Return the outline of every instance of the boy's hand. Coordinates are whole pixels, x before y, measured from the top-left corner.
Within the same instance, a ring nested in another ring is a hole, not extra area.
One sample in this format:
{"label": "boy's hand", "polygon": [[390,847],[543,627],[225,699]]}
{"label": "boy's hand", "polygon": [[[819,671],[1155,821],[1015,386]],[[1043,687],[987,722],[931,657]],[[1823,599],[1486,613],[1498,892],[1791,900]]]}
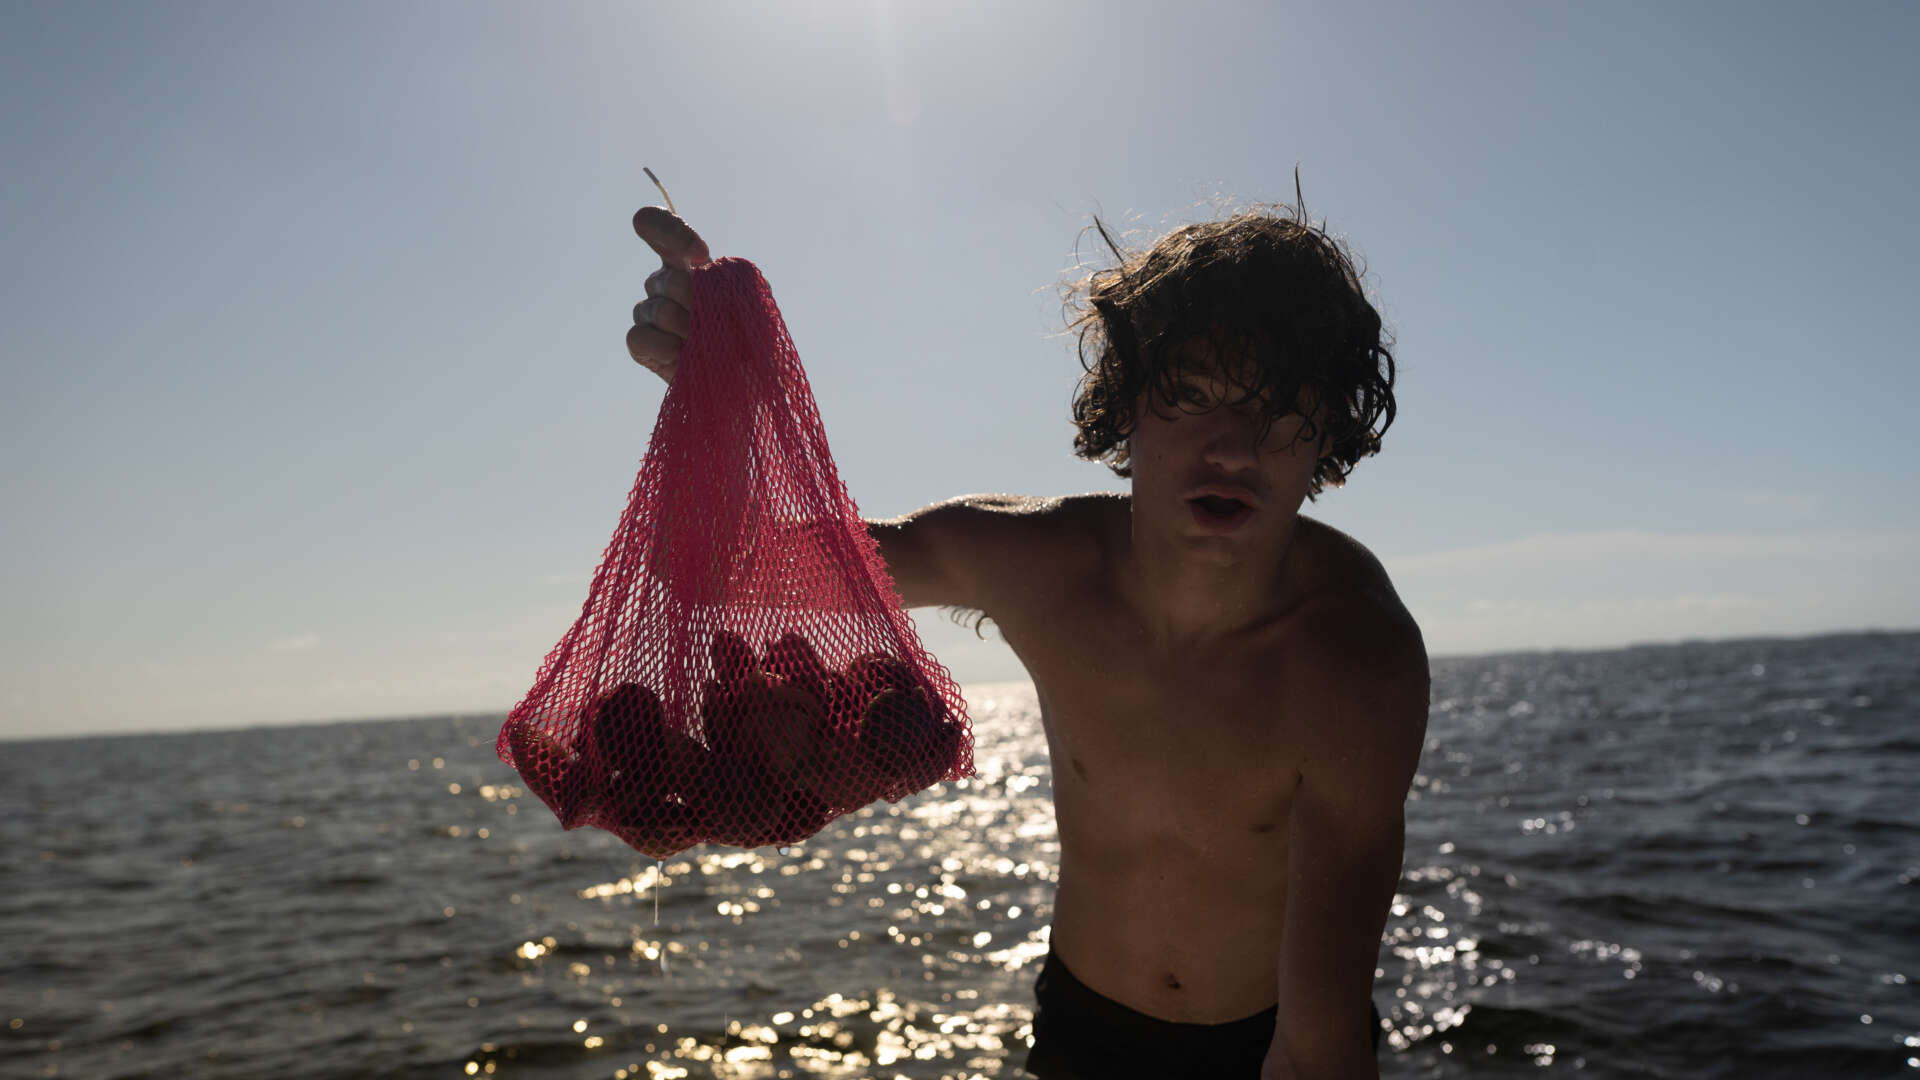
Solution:
{"label": "boy's hand", "polygon": [[627,346],[633,359],[670,383],[677,368],[679,353],[689,326],[690,292],[690,269],[711,261],[705,242],[683,220],[663,207],[647,206],[636,212],[632,223],[637,234],[661,257],[663,266],[645,280],[647,298],[634,306],[632,327],[627,334]]}

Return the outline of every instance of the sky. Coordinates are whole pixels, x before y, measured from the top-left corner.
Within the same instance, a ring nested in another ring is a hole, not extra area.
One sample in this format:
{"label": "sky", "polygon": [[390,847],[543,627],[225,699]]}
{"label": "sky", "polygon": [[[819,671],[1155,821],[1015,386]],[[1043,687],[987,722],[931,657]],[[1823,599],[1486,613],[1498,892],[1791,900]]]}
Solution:
{"label": "sky", "polygon": [[[1139,4],[1109,3],[10,4],[0,9],[0,431],[6,511],[0,534],[0,738],[225,727],[365,717],[507,712],[576,617],[644,454],[665,385],[627,358],[623,338],[655,260],[629,226],[656,171],[715,254],[752,258],[768,278],[803,360],[841,476],[864,516],[891,517],[962,493],[1126,491],[1128,482],[1071,454],[1070,400],[1081,368],[1063,328],[1060,288],[1100,254],[1083,234],[1097,213],[1139,242],[1246,203],[1292,201],[1296,166],[1309,212],[1354,247],[1396,345],[1398,415],[1379,454],[1307,510],[1378,554],[1437,655],[1920,626],[1920,388],[1913,317],[1920,7],[1908,4]],[[962,684],[1023,679],[1012,652],[926,609],[913,613],[926,643]]]}

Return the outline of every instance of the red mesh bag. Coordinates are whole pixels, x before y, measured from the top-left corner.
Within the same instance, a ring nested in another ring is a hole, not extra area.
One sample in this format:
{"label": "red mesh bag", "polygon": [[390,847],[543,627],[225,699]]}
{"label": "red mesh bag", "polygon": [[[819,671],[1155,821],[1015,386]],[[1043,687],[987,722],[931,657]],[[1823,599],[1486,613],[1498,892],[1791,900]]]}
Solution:
{"label": "red mesh bag", "polygon": [[531,692],[509,713],[495,750],[568,828],[599,826],[649,856],[663,858],[702,842],[747,847],[798,843],[838,816],[882,798],[894,802],[940,781],[973,776],[971,727],[958,686],[921,644],[862,519],[837,474],[800,360],[765,281],[751,262],[727,257],[692,270],[691,324],[624,514],[595,574],[580,617],[542,663]]}

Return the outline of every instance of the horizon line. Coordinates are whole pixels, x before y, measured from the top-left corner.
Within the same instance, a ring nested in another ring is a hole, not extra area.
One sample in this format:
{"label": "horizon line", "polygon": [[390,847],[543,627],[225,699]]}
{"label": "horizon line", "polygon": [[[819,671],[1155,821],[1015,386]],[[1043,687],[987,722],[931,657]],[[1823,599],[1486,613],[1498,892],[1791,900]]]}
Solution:
{"label": "horizon line", "polygon": [[[1827,638],[1920,635],[1920,626],[1905,628],[1872,627],[1801,634],[1759,634],[1717,638],[1688,638],[1640,641],[1614,646],[1588,647],[1545,646],[1534,648],[1502,649],[1476,653],[1454,653],[1429,655],[1429,663],[1496,659],[1521,656],[1610,654],[1640,649],[1676,648],[1699,645],[1733,645],[1750,642],[1813,641]],[[0,743],[20,743],[40,741],[72,741],[125,737],[255,731],[365,723],[396,723],[425,720],[504,719],[511,711],[511,705],[507,709],[472,712],[437,712],[369,715],[315,719],[305,719],[187,728],[143,728],[60,735],[0,735]],[[958,684],[964,692],[967,687],[1032,685],[1030,677],[1007,680],[983,680]]]}

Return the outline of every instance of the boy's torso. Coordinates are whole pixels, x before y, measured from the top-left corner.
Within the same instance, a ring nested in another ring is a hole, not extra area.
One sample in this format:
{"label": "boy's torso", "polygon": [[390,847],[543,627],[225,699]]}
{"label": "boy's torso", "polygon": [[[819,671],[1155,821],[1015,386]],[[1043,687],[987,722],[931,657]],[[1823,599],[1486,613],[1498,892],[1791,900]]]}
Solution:
{"label": "boy's torso", "polygon": [[[1286,905],[1289,813],[1311,710],[1288,706],[1288,641],[1296,620],[1284,618],[1254,637],[1197,656],[1168,657],[1155,650],[1113,587],[1113,545],[1125,542],[1131,505],[1124,495],[1070,497],[1046,515],[1044,539],[991,616],[1034,680],[1049,746],[1061,855],[1050,945],[1084,983],[1121,1004],[1164,1020],[1221,1024],[1269,1009],[1277,999],[1279,946]],[[1314,593],[1398,606],[1378,565],[1352,540],[1303,516],[1293,542]]]}

